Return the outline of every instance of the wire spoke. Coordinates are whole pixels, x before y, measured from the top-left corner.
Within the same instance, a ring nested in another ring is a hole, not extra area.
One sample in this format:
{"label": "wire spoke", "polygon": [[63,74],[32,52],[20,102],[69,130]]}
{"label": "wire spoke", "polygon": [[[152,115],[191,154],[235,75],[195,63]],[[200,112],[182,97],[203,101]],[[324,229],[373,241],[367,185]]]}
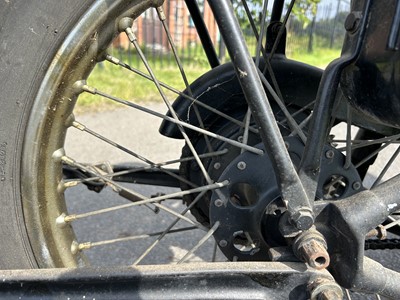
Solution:
{"label": "wire spoke", "polygon": [[[312,118],[312,112],[299,124],[299,128],[301,129],[305,128]],[[296,131],[292,131],[289,135],[290,136],[295,136],[297,134]]]}
{"label": "wire spoke", "polygon": [[258,38],[257,39],[256,56],[256,60],[255,65],[256,63],[257,68],[259,68],[260,60],[260,56],[262,45],[263,40],[265,31],[265,27],[267,11],[268,4],[268,0],[264,0],[264,2],[262,14],[260,22],[261,24],[260,29],[260,33]]}
{"label": "wire spoke", "polygon": [[[164,231],[159,232],[145,234],[142,234],[134,236],[130,236],[126,237],[113,239],[94,242],[87,242],[81,243],[78,245],[78,249],[81,250],[86,250],[91,249],[95,247],[108,245],[118,243],[131,241],[136,240],[151,238],[152,237],[161,235]],[[187,227],[178,229],[170,230],[165,234],[168,234],[179,233],[188,231],[192,231],[198,229],[198,227],[194,226],[190,227]]]}
{"label": "wire spoke", "polygon": [[[262,41],[264,32],[265,16],[265,12],[267,7],[268,1],[264,1],[263,15],[261,22],[261,36],[258,34],[256,26],[249,9],[246,0],[242,0],[242,2],[249,20],[255,36],[257,41],[256,65],[259,66],[259,58],[260,50],[265,58],[266,65],[264,71],[258,70],[261,79],[264,84],[272,95],[274,99],[278,104],[283,112],[292,130],[302,139],[303,143],[307,140],[304,134],[299,126],[296,122],[293,117],[288,111],[284,103],[282,95],[274,73],[270,64],[270,61],[276,49],[274,50],[277,46],[283,33],[282,28],[285,27],[293,6],[294,2],[293,0],[291,4],[282,27],[275,42],[273,50],[268,58],[264,48],[262,46]],[[267,69],[272,79],[275,91],[266,79],[264,75]]]}
{"label": "wire spoke", "polygon": [[213,226],[201,240],[189,251],[186,254],[181,260],[176,263],[180,264],[186,262],[195,251],[196,251],[211,237],[218,228],[220,224],[220,223],[218,220]]}
{"label": "wire spoke", "polygon": [[153,205],[160,209],[164,210],[166,212],[183,220],[187,222],[188,223],[195,225],[196,227],[200,229],[204,230],[208,229],[206,227],[194,221],[187,217],[183,216],[175,211],[159,203],[153,203]]}
{"label": "wire spoke", "polygon": [[348,289],[345,289],[345,293],[348,300],[352,300],[352,298]]}
{"label": "wire spoke", "polygon": [[[263,71],[258,70],[261,79],[268,90],[272,95],[274,99],[278,104],[285,115],[291,129],[293,131],[302,139],[304,144],[306,140],[306,137],[297,123],[288,111],[285,104],[284,105],[283,97],[276,79],[275,74],[270,63],[270,62],[275,51],[274,48],[269,57],[267,55],[264,48],[262,46],[262,42],[264,31],[265,18],[265,14],[268,3],[268,1],[264,1],[263,15],[261,22],[261,37],[258,32],[253,18],[247,4],[247,0],[242,0],[243,5],[257,41],[256,65],[259,66],[259,58],[260,50],[263,55],[265,59],[265,67]],[[294,0],[289,9],[282,27],[275,42],[274,47],[276,48],[282,36],[284,27],[285,27],[293,6],[294,4]],[[268,69],[272,82],[274,86],[275,91],[266,79],[264,75]]]}
{"label": "wire spoke", "polygon": [[390,216],[388,218],[393,222],[388,223],[388,224],[383,226],[386,230],[395,226],[400,226],[400,219],[396,219]]}
{"label": "wire spoke", "polygon": [[[172,199],[193,193],[210,190],[216,190],[230,183],[227,181],[221,183],[217,183],[192,189],[166,195],[150,198],[150,199],[136,192],[126,188],[99,174],[99,177],[110,184],[120,195],[135,202],[127,204],[102,209],[80,214],[70,215],[60,215],[58,222],[60,224],[65,224],[76,220],[110,212],[134,206],[143,205],[147,205],[151,203],[158,208],[163,210],[171,214],[179,217],[193,225],[197,226],[201,229],[205,228],[204,226],[200,225],[185,217],[179,215],[174,211],[156,202],[159,202],[168,199]],[[86,172],[93,174],[95,172],[88,168],[68,157],[64,156],[60,159],[71,166],[76,167]]]}
{"label": "wire spoke", "polygon": [[214,262],[216,262],[217,256],[217,254],[218,246],[216,241],[214,241],[214,244],[212,252],[212,257],[211,261]]}
{"label": "wire spoke", "polygon": [[[160,201],[178,197],[181,197],[185,195],[206,191],[219,189],[229,184],[229,182],[225,181],[220,183],[216,183],[182,191],[165,195],[152,198],[148,198],[135,192],[120,185],[101,175],[99,175],[100,178],[114,185],[118,188],[127,193],[128,193],[134,197],[136,197],[135,202],[126,204],[93,211],[85,213],[63,216],[63,222],[69,222],[84,218],[114,211],[140,205],[152,203],[155,204]],[[80,164],[75,162],[71,163],[71,158],[63,158],[62,160],[68,164],[70,164],[83,170],[83,171],[92,173],[94,172]]]}
{"label": "wire spoke", "polygon": [[[66,156],[62,156],[61,159],[62,162],[72,167],[75,167],[83,171],[98,177],[110,185],[114,191],[118,192],[122,197],[122,195],[126,198],[128,198],[136,203],[141,200],[146,199],[146,197],[132,190],[125,187],[110,179],[96,171],[77,162],[71,158]],[[72,215],[68,216],[62,217],[62,222],[68,222],[76,219]],[[147,204],[148,203],[142,203]]]}
{"label": "wire spoke", "polygon": [[[274,88],[280,99],[283,99],[283,96],[279,87],[279,85],[276,79],[276,77],[271,65],[271,64],[264,47],[261,45],[260,49],[264,59],[266,65],[265,66],[267,69],[272,81]],[[249,21],[255,37],[258,42],[260,38],[256,25],[252,16],[246,0],[242,0],[242,3]],[[265,73],[265,69],[264,72],[262,73]],[[257,66],[258,68],[258,63]]]}
{"label": "wire spoke", "polygon": [[347,121],[346,144],[346,158],[345,162],[344,169],[348,169],[351,165],[352,150],[351,135],[351,134],[352,114],[350,105],[348,102],[347,107]]}
{"label": "wire spoke", "polygon": [[[127,148],[117,143],[90,129],[86,126],[81,123],[74,121],[72,125],[72,126],[97,138],[134,157],[148,164],[154,168],[157,164],[148,159],[143,156],[138,154]],[[187,184],[192,187],[198,186],[185,178],[161,167],[161,166],[156,167],[156,168],[170,176],[177,179],[178,180]]]}
{"label": "wire spoke", "polygon": [[[137,41],[137,39],[132,30],[131,27],[126,27],[125,31],[129,40],[134,46],[141,60],[145,66],[149,74],[152,78],[155,85],[160,95],[167,107],[173,118],[176,122],[180,122],[177,114],[175,110],[168,100],[157,79],[145,56],[142,51]],[[176,123],[178,128],[184,139],[188,147],[192,153],[205,179],[208,184],[212,184],[213,181],[204,166],[202,162],[198,156],[198,154],[184,128],[180,123]]]}
{"label": "wire spoke", "polygon": [[[162,6],[156,8],[160,20],[167,35],[168,42],[171,47],[176,62],[180,72],[185,85],[187,91],[189,95],[193,98],[193,94],[186,75],[181,61],[178,55],[176,47],[174,43],[168,26],[166,21],[166,17],[163,10]],[[193,107],[196,116],[200,126],[200,128],[205,129],[204,124],[198,109],[194,101],[189,108]],[[210,152],[212,151],[212,147],[207,135],[204,135],[205,141]],[[189,110],[188,113],[189,116]]]}
{"label": "wire spoke", "polygon": [[[200,128],[190,124],[157,112],[153,110],[144,107],[136,104],[105,93],[87,85],[83,85],[82,89],[85,91],[94,95],[99,95],[110,100],[114,101],[147,113],[154,116],[165,120],[178,125],[209,136],[215,138],[232,145],[241,148],[259,155],[263,155],[264,153],[262,150],[255,148],[225,137],[206,130]],[[193,154],[194,158],[197,156]]]}
{"label": "wire spoke", "polygon": [[[248,144],[249,131],[251,116],[251,110],[249,106],[245,116],[245,126],[243,136],[243,144]],[[245,152],[244,151],[244,149],[241,149],[241,153]]]}
{"label": "wire spoke", "polygon": [[[365,147],[376,144],[389,143],[399,143],[400,135],[400,134],[399,134],[388,137],[380,138],[381,139],[370,140],[364,141],[366,140],[358,140],[352,141],[352,150],[354,150],[360,148]],[[347,143],[347,140],[332,140],[332,142],[341,143]],[[346,150],[346,147],[341,147],[336,149],[340,151]]]}
{"label": "wire spoke", "polygon": [[[186,157],[174,160],[167,161],[148,166],[130,168],[121,171],[105,174],[103,176],[111,179],[114,177],[148,170],[152,169],[154,167],[158,168],[158,167],[170,165],[172,164],[185,162],[194,160],[194,157]],[[102,179],[98,176],[89,177],[84,179],[76,179],[70,180],[65,182],[66,187],[71,187],[77,184]],[[213,157],[221,156],[228,153],[228,149],[222,149],[224,150],[217,151],[210,153],[200,154],[199,156],[201,159]]]}
{"label": "wire spoke", "polygon": [[357,164],[356,163],[355,168],[358,168],[369,160],[374,157],[379,153],[392,144],[388,143],[386,144],[385,144],[381,147],[374,151],[362,160]]}
{"label": "wire spoke", "polygon": [[[200,106],[209,111],[224,118],[229,121],[243,128],[245,126],[244,123],[206,104],[202,102],[197,99],[190,96],[159,80],[160,85],[166,89],[180,96],[184,99],[189,101],[192,103],[196,103],[196,105]],[[112,55],[107,55],[106,60],[116,65],[118,65],[146,79],[153,82],[152,78],[148,75],[143,72],[128,65],[122,62],[117,58],[110,56]],[[251,131],[255,133],[258,133],[258,130],[254,128],[250,128],[250,132]],[[210,88],[205,92],[209,92],[213,88],[220,86],[218,85]],[[204,93],[197,97],[198,98],[204,94]],[[234,77],[230,80],[232,80],[236,77]],[[221,84],[226,83],[225,81]]]}
{"label": "wire spoke", "polygon": [[288,121],[287,121],[291,129],[296,132],[296,133],[300,138],[305,145],[306,140],[306,136],[305,135],[286,107],[282,100],[281,100],[275,92],[272,87],[267,80],[264,75],[259,69],[258,72],[261,80],[276,102],[277,103],[284,114]]}
{"label": "wire spoke", "polygon": [[383,177],[391,166],[400,153],[400,145],[395,152],[391,157],[383,169],[380,173],[376,180],[374,182],[371,187],[371,189],[378,185],[381,181]]}
{"label": "wire spoke", "polygon": [[[181,219],[180,218],[176,218],[166,229],[163,233],[161,233],[153,243],[134,261],[133,266],[137,265],[155,248],[158,244],[167,234]],[[181,213],[182,217],[184,215],[198,203],[202,198],[205,195],[206,191],[201,191],[196,197]]]}
{"label": "wire spoke", "polygon": [[[306,110],[312,108],[314,106],[315,102],[315,100],[313,101],[299,109],[295,112],[290,115],[293,117],[293,118]],[[286,117],[284,118],[278,122],[279,125],[283,125],[286,122],[288,122],[288,120]]]}

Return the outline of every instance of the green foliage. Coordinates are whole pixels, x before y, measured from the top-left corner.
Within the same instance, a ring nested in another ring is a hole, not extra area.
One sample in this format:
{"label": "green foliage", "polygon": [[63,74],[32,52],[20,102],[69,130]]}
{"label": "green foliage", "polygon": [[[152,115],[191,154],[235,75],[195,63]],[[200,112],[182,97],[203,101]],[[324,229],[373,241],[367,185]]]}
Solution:
{"label": "green foliage", "polygon": [[[312,18],[316,15],[317,11],[317,6],[320,0],[297,0],[293,8],[292,13],[304,26],[304,29],[311,22]],[[232,2],[242,29],[246,29],[250,26],[248,20],[247,15],[244,8],[242,0],[232,0]],[[256,24],[259,24],[261,19],[261,14],[264,2],[263,0],[246,0],[247,4],[251,13],[252,17],[255,21]]]}
{"label": "green foliage", "polygon": [[308,26],[312,19],[317,13],[317,6],[320,1],[321,0],[299,0],[301,1],[296,1],[294,6],[293,9],[293,15],[297,17],[303,24],[304,28]]}
{"label": "green foliage", "polygon": [[[250,24],[242,1],[240,0],[232,0],[232,3],[238,19],[242,29],[246,29],[250,28]],[[263,0],[247,0],[248,7],[252,16],[252,17],[256,24],[259,24],[260,18],[261,20],[261,15],[263,4]]]}

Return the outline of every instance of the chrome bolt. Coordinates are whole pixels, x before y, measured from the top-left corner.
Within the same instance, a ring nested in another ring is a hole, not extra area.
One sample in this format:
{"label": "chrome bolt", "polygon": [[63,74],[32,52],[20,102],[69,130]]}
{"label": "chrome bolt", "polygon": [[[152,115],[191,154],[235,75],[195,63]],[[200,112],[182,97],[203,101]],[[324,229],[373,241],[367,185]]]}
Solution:
{"label": "chrome bolt", "polygon": [[244,170],[246,167],[246,163],[244,161],[240,161],[237,165],[237,168],[240,170]]}

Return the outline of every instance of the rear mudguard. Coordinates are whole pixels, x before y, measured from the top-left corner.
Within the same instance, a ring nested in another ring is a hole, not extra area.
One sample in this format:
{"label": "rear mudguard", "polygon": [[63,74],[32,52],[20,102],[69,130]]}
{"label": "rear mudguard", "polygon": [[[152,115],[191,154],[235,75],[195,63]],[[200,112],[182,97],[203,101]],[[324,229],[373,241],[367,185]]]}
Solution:
{"label": "rear mudguard", "polygon": [[[201,102],[235,118],[238,114],[242,115],[247,109],[247,105],[242,90],[231,63],[228,63],[217,67],[208,72],[192,83],[190,87],[195,101],[179,96],[172,105],[180,119],[196,126],[200,124],[193,108],[193,102]],[[278,84],[285,102],[288,107],[303,107],[315,100],[315,98],[323,71],[320,69],[295,61],[287,59],[284,55],[275,55],[271,63]],[[209,128],[217,120],[219,116],[207,109],[200,106],[197,106],[205,128]],[[165,120],[160,127],[160,133],[171,138],[181,138],[181,135],[176,125]],[[264,69],[264,62],[261,62],[261,69]],[[267,79],[271,82],[267,74]],[[189,131],[189,135],[194,133]],[[271,101],[272,97],[268,95]]]}

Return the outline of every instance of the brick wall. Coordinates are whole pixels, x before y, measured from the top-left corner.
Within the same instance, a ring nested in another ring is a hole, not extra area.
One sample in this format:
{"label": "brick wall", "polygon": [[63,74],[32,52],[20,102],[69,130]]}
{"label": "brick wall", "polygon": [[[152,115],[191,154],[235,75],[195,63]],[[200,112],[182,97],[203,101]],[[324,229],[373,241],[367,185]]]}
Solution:
{"label": "brick wall", "polygon": [[[170,30],[173,39],[177,47],[184,48],[193,43],[199,43],[199,41],[196,30],[189,21],[189,14],[183,0],[170,0],[165,2],[163,7],[167,17],[166,21]],[[140,44],[157,50],[168,51],[170,48],[164,31],[155,11],[152,9],[142,15],[134,22],[133,29],[137,37]],[[217,43],[218,31],[211,9],[205,0],[204,9],[204,20],[209,31],[210,36],[215,45],[216,41]],[[121,34],[113,41],[113,46],[128,49],[129,45],[129,41],[125,34]]]}

